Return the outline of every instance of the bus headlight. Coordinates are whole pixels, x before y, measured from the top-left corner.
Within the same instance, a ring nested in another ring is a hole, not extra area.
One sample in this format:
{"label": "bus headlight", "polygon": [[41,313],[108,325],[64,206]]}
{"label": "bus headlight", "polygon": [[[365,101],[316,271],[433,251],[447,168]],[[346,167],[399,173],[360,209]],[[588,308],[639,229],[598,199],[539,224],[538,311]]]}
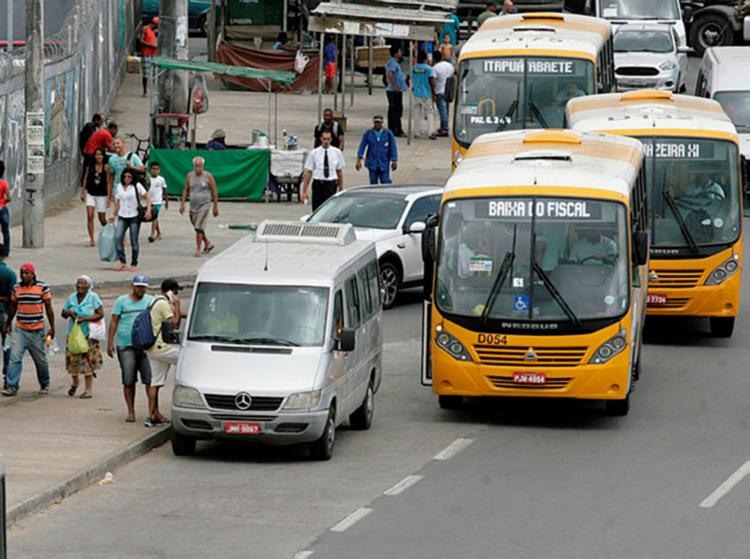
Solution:
{"label": "bus headlight", "polygon": [[460,150],[457,149],[454,154],[454,162],[453,160],[454,165],[458,166],[463,160],[463,156]]}
{"label": "bus headlight", "polygon": [[194,388],[181,385],[177,385],[174,389],[172,397],[172,403],[176,406],[190,408],[204,408],[206,407],[199,391]]}
{"label": "bus headlight", "polygon": [[738,257],[735,253],[732,257],[713,270],[708,279],[706,280],[705,285],[719,285],[739,269]]}
{"label": "bus headlight", "polygon": [[284,410],[297,409],[309,409],[317,407],[320,402],[321,396],[321,391],[319,390],[293,394],[289,396],[283,407]]}
{"label": "bus headlight", "polygon": [[601,364],[605,363],[621,352],[627,347],[626,331],[622,328],[617,335],[608,340],[599,347],[589,361],[589,364]]}
{"label": "bus headlight", "polygon": [[460,341],[443,329],[439,329],[436,334],[436,341],[438,345],[456,359],[464,361],[471,361],[471,358],[465,348]]}

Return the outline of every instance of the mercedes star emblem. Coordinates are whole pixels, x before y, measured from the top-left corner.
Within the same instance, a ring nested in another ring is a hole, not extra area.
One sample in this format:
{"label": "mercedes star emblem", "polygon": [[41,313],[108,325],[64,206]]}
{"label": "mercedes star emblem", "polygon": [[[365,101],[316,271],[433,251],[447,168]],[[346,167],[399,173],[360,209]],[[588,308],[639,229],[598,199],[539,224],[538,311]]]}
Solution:
{"label": "mercedes star emblem", "polygon": [[235,404],[238,410],[249,410],[252,404],[252,399],[250,395],[246,392],[242,392],[237,394],[235,398]]}

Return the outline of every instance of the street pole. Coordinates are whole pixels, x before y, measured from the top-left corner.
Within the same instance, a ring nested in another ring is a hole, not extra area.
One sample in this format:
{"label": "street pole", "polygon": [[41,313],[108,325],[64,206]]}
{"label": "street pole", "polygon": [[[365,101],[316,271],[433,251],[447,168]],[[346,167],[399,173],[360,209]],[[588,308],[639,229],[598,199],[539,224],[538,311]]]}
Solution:
{"label": "street pole", "polygon": [[6,0],[6,8],[7,30],[7,51],[8,53],[12,52],[13,48],[14,36],[14,14],[13,10],[14,6],[14,0]]}
{"label": "street pole", "polygon": [[44,165],[45,161],[44,132],[44,75],[43,38],[43,0],[27,0],[26,5],[25,86],[25,104],[26,142],[25,175],[23,201],[23,239],[22,243],[24,248],[44,248]]}
{"label": "street pole", "polygon": [[216,60],[216,6],[217,0],[211,0],[211,5],[207,20],[208,30],[207,28],[208,54],[208,60],[212,62]]}
{"label": "street pole", "polygon": [[322,115],[322,97],[323,83],[325,78],[324,75],[324,53],[325,33],[320,33],[319,38],[319,53],[318,84],[318,122],[320,122]]}
{"label": "street pole", "polygon": [[351,34],[352,42],[350,52],[350,107],[354,107],[354,94],[355,72],[355,36]]}
{"label": "street pole", "polygon": [[0,559],[7,559],[7,541],[6,518],[6,497],[5,474],[5,469],[3,457],[0,454]]}
{"label": "street pole", "polygon": [[[158,53],[163,56],[184,60],[188,60],[188,14],[187,3],[183,0],[160,0],[158,48]],[[159,105],[165,113],[187,113],[189,109],[188,104],[188,79],[187,72],[183,70],[169,70],[169,79],[160,79]]]}

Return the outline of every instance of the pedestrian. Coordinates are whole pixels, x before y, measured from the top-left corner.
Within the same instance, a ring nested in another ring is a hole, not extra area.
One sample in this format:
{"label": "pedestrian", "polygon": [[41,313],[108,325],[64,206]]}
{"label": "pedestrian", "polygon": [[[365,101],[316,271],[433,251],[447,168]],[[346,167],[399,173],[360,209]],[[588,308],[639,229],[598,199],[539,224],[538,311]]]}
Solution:
{"label": "pedestrian", "polygon": [[386,91],[388,102],[388,127],[396,137],[401,137],[405,136],[402,126],[401,120],[403,112],[403,94],[407,89],[405,77],[400,65],[400,61],[402,57],[402,53],[399,45],[391,45],[389,51],[390,57],[385,67],[387,84]]}
{"label": "pedestrian", "polygon": [[503,7],[500,15],[509,15],[517,13],[517,8],[513,0],[503,0]]}
{"label": "pedestrian", "polygon": [[170,422],[159,412],[159,391],[166,383],[170,367],[177,364],[180,353],[179,345],[165,341],[165,334],[178,330],[182,319],[187,317],[182,310],[178,293],[182,288],[175,279],[169,278],[163,281],[161,285],[161,295],[156,298],[151,308],[151,322],[156,340],[154,344],[148,351],[152,374],[150,391],[152,407],[145,425],[150,426]]}
{"label": "pedestrian", "polygon": [[159,220],[162,207],[166,210],[168,206],[167,184],[165,179],[160,174],[160,164],[156,161],[152,161],[149,167],[150,177],[150,183],[149,194],[151,198],[152,207],[152,211],[155,211],[155,218],[151,223],[151,233],[147,240],[151,243],[162,238]]}
{"label": "pedestrian", "polygon": [[103,363],[101,347],[98,340],[94,339],[90,336],[90,323],[101,321],[104,317],[102,301],[92,289],[94,284],[88,275],[81,275],[76,282],[75,290],[65,301],[62,312],[62,318],[68,319],[67,333],[69,337],[75,324],[79,325],[88,343],[88,352],[72,354],[70,347],[66,345],[65,359],[67,372],[71,377],[71,385],[68,390],[68,395],[73,398],[79,386],[79,375],[84,376],[84,392],[80,395],[80,399],[90,399],[92,395],[92,389],[93,379],[97,370],[101,369]]}
{"label": "pedestrian", "polygon": [[428,124],[429,138],[434,140],[436,137],[433,110],[435,95],[434,91],[435,83],[435,73],[432,67],[427,63],[427,53],[419,50],[417,58],[417,63],[412,70],[412,84],[414,99],[414,138],[420,138],[424,121],[427,120]]}
{"label": "pedestrian", "polygon": [[345,166],[345,162],[342,151],[332,146],[332,134],[326,131],[321,134],[321,146],[313,149],[310,153],[305,164],[305,171],[303,179],[303,190],[301,200],[305,204],[309,199],[308,190],[312,180],[312,210],[314,211],[329,198],[344,188],[343,170]]}
{"label": "pedestrian", "polygon": [[277,35],[276,41],[272,44],[272,50],[277,51],[283,50],[285,46],[288,41],[288,37],[286,32],[282,31]]}
{"label": "pedestrian", "polygon": [[84,149],[91,135],[101,128],[104,121],[102,115],[95,113],[90,121],[83,126],[79,134],[79,149],[82,156],[84,153]]}
{"label": "pedestrian", "polygon": [[314,147],[319,147],[321,144],[321,136],[323,132],[327,131],[331,133],[331,145],[343,151],[344,147],[344,132],[341,126],[334,118],[334,111],[330,108],[326,108],[323,112],[323,120],[314,128]]}
{"label": "pedestrian", "polygon": [[[11,333],[11,351],[6,380],[6,388],[0,393],[4,396],[16,396],[19,389],[24,354],[28,350],[34,363],[40,388],[38,394],[43,395],[48,394],[50,381],[48,361],[45,346],[52,343],[55,337],[55,322],[51,291],[45,282],[37,279],[35,267],[27,262],[20,267],[20,282],[16,284],[11,294],[7,321],[5,327],[7,335]],[[45,313],[50,324],[45,336]],[[16,318],[15,329],[12,330],[12,321]]]}
{"label": "pedestrian", "polygon": [[159,17],[153,17],[143,28],[139,39],[141,47],[142,60],[141,63],[143,97],[147,96],[148,83],[151,64],[153,58],[158,54],[157,47],[157,35],[156,31],[159,24]]}
{"label": "pedestrian", "polygon": [[152,373],[149,360],[144,350],[133,348],[132,335],[133,324],[138,314],[149,308],[153,300],[152,296],[146,293],[148,289],[148,278],[143,275],[134,275],[132,281],[132,288],[130,292],[119,297],[113,306],[108,334],[107,352],[110,358],[114,357],[116,351],[117,357],[121,370],[121,379],[127,410],[126,422],[130,423],[135,422],[135,386],[139,376],[147,395],[149,411],[153,406],[150,390]]}
{"label": "pedestrian", "polygon": [[190,205],[189,214],[191,223],[195,231],[196,250],[194,256],[199,257],[203,254],[208,254],[213,250],[214,246],[208,239],[205,231],[208,220],[209,213],[212,209],[213,217],[218,217],[219,213],[218,200],[218,189],[213,175],[204,169],[205,161],[202,157],[198,156],[193,159],[193,166],[194,170],[187,175],[184,189],[182,195],[180,209],[180,214],[184,214],[187,197],[190,196]]}
{"label": "pedestrian", "polygon": [[211,151],[220,150],[226,150],[226,132],[222,129],[215,129],[212,134],[210,141],[206,145],[206,149]]}
{"label": "pedestrian", "polygon": [[7,332],[5,326],[8,321],[8,316],[11,297],[12,293],[17,281],[17,277],[15,273],[5,262],[4,250],[0,249],[0,337],[3,349],[3,389],[7,388],[6,380],[8,367],[10,356],[10,347],[6,347],[6,340]]}
{"label": "pedestrian", "polygon": [[447,33],[443,35],[443,41],[439,48],[441,55],[442,60],[447,61],[454,65],[455,65],[455,51],[454,47],[451,43],[450,35]]}
{"label": "pedestrian", "polygon": [[102,148],[97,148],[94,153],[92,165],[87,168],[82,180],[80,197],[81,201],[85,202],[87,215],[87,229],[89,237],[89,246],[95,246],[94,233],[94,216],[96,212],[101,226],[105,226],[107,222],[106,212],[113,199],[112,179],[113,175],[105,152]]}
{"label": "pedestrian", "polygon": [[325,85],[324,93],[329,94],[334,94],[335,81],[337,73],[336,61],[337,59],[337,48],[333,37],[329,35],[324,48],[324,63]]}
{"label": "pedestrian", "polygon": [[460,27],[460,21],[458,17],[455,13],[449,13],[446,20],[440,28],[436,30],[434,39],[437,46],[441,44],[441,39],[446,34],[448,34],[450,39],[450,44],[455,47],[458,43],[458,34]]}
{"label": "pedestrian", "polygon": [[362,170],[362,161],[366,154],[365,165],[369,172],[370,184],[391,184],[390,170],[396,171],[398,157],[395,137],[391,130],[383,128],[383,117],[377,114],[373,118],[373,127],[365,131],[362,137],[357,154],[356,171]]}
{"label": "pedestrian", "polygon": [[112,175],[112,184],[115,185],[121,183],[121,175],[125,168],[129,168],[137,174],[145,174],[146,169],[140,157],[135,152],[127,152],[125,142],[122,138],[116,137],[112,143],[112,151],[108,158],[108,163],[110,167]]}
{"label": "pedestrian", "polygon": [[100,129],[95,131],[89,138],[83,150],[83,163],[81,176],[85,175],[87,170],[93,162],[93,157],[97,147],[109,152],[113,150],[113,138],[117,136],[118,126],[115,122],[110,122],[106,129]]}
{"label": "pedestrian", "polygon": [[448,102],[446,98],[446,85],[449,78],[454,75],[455,69],[453,65],[448,62],[443,60],[440,51],[433,52],[433,58],[435,62],[433,69],[435,73],[435,91],[436,103],[440,119],[440,126],[437,133],[438,136],[445,137],[449,136],[449,126],[448,119],[449,113]]}
{"label": "pedestrian", "polygon": [[146,221],[150,219],[152,207],[150,195],[140,183],[136,183],[134,172],[129,168],[122,171],[122,182],[117,185],[114,197],[115,201],[113,213],[116,218],[116,226],[115,241],[118,263],[114,271],[124,271],[127,267],[127,263],[124,245],[125,232],[129,230],[131,249],[131,262],[130,271],[137,271],[139,252],[139,236],[141,221],[138,214],[138,207],[144,199],[146,206],[145,216]]}
{"label": "pedestrian", "polygon": [[477,25],[477,30],[481,27],[484,22],[493,17],[497,16],[497,6],[495,0],[491,0],[486,3],[486,7],[484,11],[478,16],[476,21]]}
{"label": "pedestrian", "polygon": [[10,227],[10,215],[8,205],[11,200],[11,189],[9,184],[4,177],[6,168],[3,160],[0,160],[0,228],[2,231],[3,241],[2,256],[9,256],[11,246]]}

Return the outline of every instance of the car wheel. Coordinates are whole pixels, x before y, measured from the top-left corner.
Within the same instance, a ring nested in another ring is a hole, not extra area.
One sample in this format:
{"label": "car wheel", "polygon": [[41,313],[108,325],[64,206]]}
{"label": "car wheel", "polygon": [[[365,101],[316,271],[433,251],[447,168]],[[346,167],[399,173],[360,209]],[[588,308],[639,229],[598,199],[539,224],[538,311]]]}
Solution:
{"label": "car wheel", "polygon": [[383,309],[390,309],[395,303],[398,293],[401,280],[401,276],[398,268],[392,260],[387,260],[380,263],[380,281],[383,292]]}
{"label": "car wheel", "polygon": [[716,337],[727,338],[732,337],[735,321],[735,317],[712,317],[709,319],[711,334]]}
{"label": "car wheel", "polygon": [[374,379],[371,379],[368,385],[365,397],[363,402],[359,408],[349,416],[350,425],[353,429],[360,430],[368,430],[372,424],[374,413]]}
{"label": "car wheel", "polygon": [[198,28],[202,34],[207,36],[208,34],[208,27],[207,14],[202,14],[204,15],[201,15],[198,21]]}
{"label": "car wheel", "polygon": [[196,446],[196,439],[179,433],[173,430],[171,440],[172,451],[175,456],[190,456],[194,455]]}
{"label": "car wheel", "polygon": [[455,410],[460,409],[463,405],[464,398],[461,396],[455,396],[439,395],[438,400],[440,408],[448,410]]}
{"label": "car wheel", "polygon": [[325,428],[321,437],[309,445],[309,454],[312,459],[322,461],[327,461],[332,457],[335,444],[336,429],[335,422],[335,408],[332,404],[327,418]]}
{"label": "car wheel", "polygon": [[730,23],[726,18],[713,14],[707,14],[694,21],[690,28],[689,35],[689,39],[690,45],[695,51],[698,56],[702,56],[706,48],[716,46],[728,46],[733,44],[734,40],[734,33]]}

